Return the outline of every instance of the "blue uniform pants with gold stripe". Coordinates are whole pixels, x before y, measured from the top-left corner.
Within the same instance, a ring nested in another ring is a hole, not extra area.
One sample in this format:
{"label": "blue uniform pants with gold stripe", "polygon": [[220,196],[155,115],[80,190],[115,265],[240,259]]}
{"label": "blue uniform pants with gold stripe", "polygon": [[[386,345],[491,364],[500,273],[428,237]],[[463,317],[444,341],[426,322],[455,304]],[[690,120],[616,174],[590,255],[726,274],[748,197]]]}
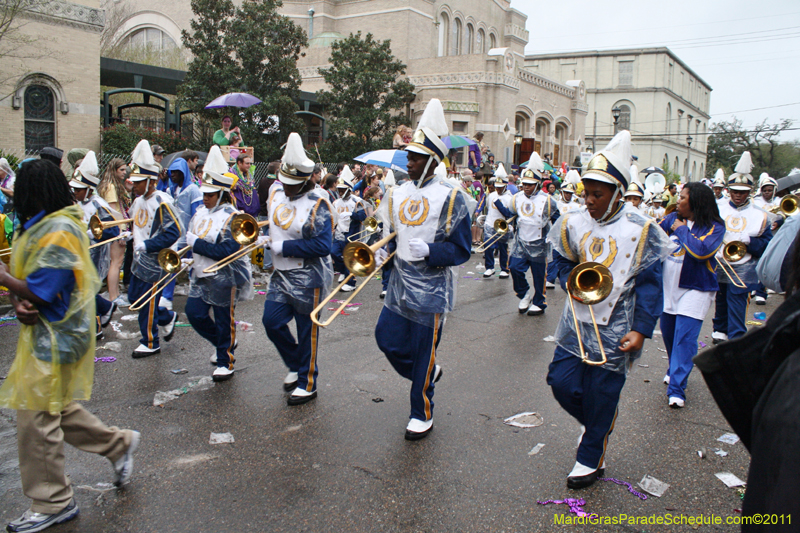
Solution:
{"label": "blue uniform pants with gold stripe", "polygon": [[525,258],[512,257],[510,261],[510,271],[513,283],[513,287],[517,297],[521,299],[530,290],[530,286],[527,280],[527,272],[529,268],[531,269],[534,290],[535,292],[531,303],[542,309],[547,307],[546,302],[545,281],[547,265],[544,261],[540,262]]}
{"label": "blue uniform pants with gold stripe", "polygon": [[747,318],[746,316],[749,299],[749,294],[755,285],[750,285],[745,288],[741,288],[729,283],[719,283],[719,289],[716,295],[715,306],[715,315],[713,319],[713,327],[714,331],[727,334],[729,339],[739,338],[747,332],[746,322]]}
{"label": "blue uniform pants with gold stripe", "polygon": [[493,244],[484,253],[485,267],[487,270],[495,268],[494,253],[495,249],[499,251],[499,267],[502,272],[508,271],[509,267],[508,241],[509,239],[508,234]]}
{"label": "blue uniform pants with gold stripe", "polygon": [[[196,331],[216,348],[217,356],[217,366],[233,370],[234,357],[233,345],[235,341],[236,330],[234,314],[236,289],[234,287],[231,292],[231,302],[229,306],[213,306],[205,302],[200,298],[188,298],[185,307],[185,312],[190,323]],[[213,318],[210,316],[213,310]]]}
{"label": "blue uniform pants with gold stripe", "polygon": [[[298,387],[309,392],[315,391],[317,387],[318,366],[317,362],[319,327],[312,322],[309,314],[298,313],[290,304],[266,300],[262,320],[268,338],[272,341],[289,370],[298,373]],[[294,318],[298,336],[296,341],[287,324]],[[315,307],[318,302],[320,289],[315,289]]]}
{"label": "blue uniform pants with gold stripe", "polygon": [[617,415],[620,394],[626,379],[625,374],[610,371],[600,367],[587,365],[578,358],[557,346],[553,360],[550,364],[547,379],[555,398],[568,413],[586,428],[577,452],[577,462],[591,468],[598,468],[602,465],[609,437],[613,430]]}
{"label": "blue uniform pants with gold stripe", "polygon": [[[172,320],[174,313],[163,307],[158,307],[159,297],[156,297],[139,310],[138,320],[141,334],[140,344],[152,349],[159,348],[158,326],[167,326]],[[133,274],[128,291],[129,300],[132,304],[152,288],[155,283],[145,282]]]}
{"label": "blue uniform pants with gold stripe", "polygon": [[440,341],[442,332],[441,315],[437,314],[435,320],[435,327],[427,327],[407,319],[385,307],[382,311],[375,329],[376,340],[379,348],[386,356],[390,363],[399,374],[412,382],[410,395],[411,411],[410,418],[426,421],[432,419],[434,387],[433,379],[436,349]]}

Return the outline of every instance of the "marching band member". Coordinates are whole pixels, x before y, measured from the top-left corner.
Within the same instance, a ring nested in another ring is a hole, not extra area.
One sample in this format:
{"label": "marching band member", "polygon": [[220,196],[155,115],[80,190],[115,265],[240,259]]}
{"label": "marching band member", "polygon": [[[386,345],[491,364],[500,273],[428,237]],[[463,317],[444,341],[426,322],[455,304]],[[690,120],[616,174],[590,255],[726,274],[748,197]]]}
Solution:
{"label": "marching band member", "polygon": [[[494,224],[498,219],[508,220],[511,216],[506,214],[514,196],[506,189],[507,179],[507,174],[501,162],[495,172],[494,187],[495,191],[489,194],[486,202],[487,214],[484,224],[484,243],[495,235]],[[500,278],[509,278],[508,249],[509,232],[498,239],[484,252],[485,268],[483,278],[490,278],[494,273],[494,254],[496,250],[499,252]]]}
{"label": "marching band member", "polygon": [[653,204],[647,212],[648,216],[654,219],[660,223],[664,217],[665,210],[662,206],[663,200],[662,195],[658,193],[654,193],[652,200],[652,204]]}
{"label": "marching band member", "polygon": [[715,173],[714,178],[712,182],[712,189],[714,193],[717,204],[720,206],[727,203],[728,199],[725,193],[726,182],[723,169],[719,168]]}
{"label": "marching band member", "polygon": [[234,352],[236,345],[235,305],[239,300],[253,298],[249,254],[212,273],[203,273],[206,268],[240,250],[240,245],[234,238],[231,228],[231,219],[238,211],[233,207],[231,189],[235,179],[206,169],[203,182],[199,190],[203,198],[203,204],[191,219],[185,240],[193,253],[190,288],[185,310],[188,319],[193,328],[216,348],[213,360],[216,366],[212,376],[213,381],[226,381],[234,376]]}
{"label": "marching band member", "polygon": [[[15,209],[20,222],[10,268],[0,261],[0,283],[9,289],[20,327],[15,359],[0,389],[0,407],[17,409],[17,438],[22,492],[32,500],[30,509],[6,526],[9,532],[35,532],[72,519],[80,513],[70,480],[65,471],[65,441],[79,449],[104,456],[112,462],[115,485],[121,486],[128,482],[133,471],[133,454],[141,441],[139,432],[108,426],[75,401],[90,400],[93,384],[95,347],[94,328],[95,318],[94,299],[101,283],[89,254],[82,209],[74,204],[64,173],[47,159],[23,163],[15,189]],[[5,442],[14,437],[3,437]]]}
{"label": "marching band member", "polygon": [[[567,479],[567,488],[578,489],[592,485],[603,472],[606,447],[617,416],[620,393],[626,378],[626,373],[641,354],[644,339],[651,336],[662,310],[662,260],[674,250],[674,245],[660,227],[622,199],[630,178],[629,169],[631,147],[630,132],[624,130],[616,135],[605,149],[592,157],[582,178],[586,193],[586,210],[565,214],[549,233],[548,240],[559,253],[553,257],[559,262],[559,276],[564,290],[571,270],[580,262],[593,261],[606,265],[613,275],[613,285],[607,298],[594,306],[599,339],[587,306],[574,300],[575,318],[567,302],[555,335],[557,345],[547,378],[557,402],[584,426],[577,453],[577,460]],[[581,346],[585,349],[587,361],[601,361],[600,341],[608,361],[601,365],[585,364],[581,358]],[[578,332],[575,327],[576,320],[582,323]]]}
{"label": "marching band member", "polygon": [[[315,165],[305,154],[300,136],[291,132],[287,142],[276,184],[272,188],[268,202],[270,217],[270,232],[269,241],[273,256],[274,271],[269,283],[262,321],[268,337],[272,341],[289,370],[283,384],[284,390],[292,392],[287,401],[288,405],[300,405],[317,398],[318,354],[318,328],[311,320],[311,312],[325,296],[333,280],[333,272],[330,259],[333,231],[332,208],[323,189],[316,189],[310,177]],[[294,338],[287,324],[291,319],[295,321],[298,339]]]}
{"label": "marching band member", "polygon": [[[379,217],[384,223],[384,232],[396,232],[397,236],[387,246],[396,252],[384,306],[375,329],[375,335],[378,346],[398,373],[411,382],[410,399],[411,407],[410,420],[405,431],[405,440],[417,440],[426,437],[432,429],[434,385],[442,377],[442,369],[436,362],[436,351],[441,338],[445,314],[453,310],[457,277],[454,267],[470,259],[470,211],[463,195],[448,183],[434,177],[434,171],[447,152],[447,148],[438,136],[447,135],[448,131],[440,101],[433,98],[428,104],[410,144],[404,149],[408,152],[408,181],[401,186],[393,188],[381,203]],[[376,254],[376,260],[382,262],[387,254],[381,248]]]}
{"label": "marching band member", "polygon": [[[546,242],[547,232],[559,216],[558,204],[554,198],[540,190],[544,164],[537,152],[532,152],[528,166],[523,172],[521,181],[522,191],[513,195],[507,215],[512,216],[516,215],[516,231],[511,256],[510,267],[514,290],[520,301],[518,308],[519,312],[531,316],[542,315],[547,307],[545,284],[549,247]],[[527,281],[526,275],[529,267],[532,275],[533,291]]]}
{"label": "marching band member", "polygon": [[[154,161],[148,140],[142,140],[134,150],[132,158],[132,171],[129,179],[134,183],[133,190],[137,197],[130,208],[133,219],[133,230],[134,254],[132,268],[132,276],[128,294],[129,301],[133,303],[154,287],[155,283],[167,273],[161,269],[158,260],[158,254],[162,249],[172,247],[180,237],[183,231],[179,220],[172,208],[172,199],[166,192],[156,191],[159,169]],[[134,350],[132,357],[141,358],[160,353],[159,334],[158,326],[164,327],[164,340],[168,342],[172,338],[177,317],[177,313],[159,305],[159,297],[151,299],[139,312],[138,322],[142,336],[139,346]]]}
{"label": "marching band member", "polygon": [[[583,189],[580,175],[576,169],[570,169],[567,173],[565,180],[566,184],[561,187],[561,193],[560,198],[557,203],[559,214],[562,216],[567,213],[584,208],[576,192],[578,188]],[[555,282],[558,274],[557,269],[557,262],[553,260],[553,257],[549,257],[547,264],[545,289],[553,289],[556,287]],[[548,247],[550,255],[557,252],[552,251],[552,247]]]}
{"label": "marching band member", "polygon": [[[783,219],[781,215],[770,211],[780,205],[780,200],[775,194],[777,187],[777,181],[766,173],[762,173],[759,182],[759,193],[752,200],[753,205],[761,209],[766,212],[770,226],[771,231],[775,232],[782,223]],[[756,305],[766,305],[767,296],[767,292],[760,280],[754,292],[754,301]]]}
{"label": "marching band member", "polygon": [[[747,330],[745,324],[749,292],[755,290],[758,283],[756,265],[772,236],[768,221],[767,213],[755,207],[750,200],[750,194],[753,187],[753,179],[750,173],[753,166],[749,152],[745,151],[742,155],[727,183],[730,196],[730,201],[720,206],[720,216],[725,220],[726,228],[725,243],[740,241],[746,245],[746,254],[739,261],[730,261],[730,266],[735,274],[731,280],[727,266],[719,278],[720,287],[716,297],[715,314],[713,324],[712,340],[715,344],[744,335]],[[722,253],[717,253],[717,262],[723,262]],[[746,287],[736,286],[742,284]]]}
{"label": "marching band member", "polygon": [[[354,175],[347,164],[343,169],[337,184],[337,191],[340,197],[332,204],[337,219],[331,256],[333,260],[334,269],[340,273],[338,280],[340,283],[349,275],[349,271],[346,267],[343,260],[343,251],[348,242],[348,236],[360,231],[361,223],[366,217],[361,198],[353,194],[353,183]],[[354,276],[341,290],[346,293],[355,290],[356,280]]]}
{"label": "marching band member", "polygon": [[645,207],[643,202],[644,194],[644,188],[637,182],[631,182],[628,186],[624,197],[625,201],[629,203],[641,213],[646,216]]}
{"label": "marching band member", "polygon": [[[192,174],[188,162],[180,157],[176,157],[169,166],[167,173],[173,187],[172,195],[174,199],[175,211],[183,228],[188,228],[189,222],[199,207],[203,206],[203,199],[202,194],[192,178]],[[174,291],[177,279],[173,279],[164,290],[158,305],[171,310],[174,297]],[[186,239],[183,235],[178,241],[176,247],[180,249],[186,246]]]}
{"label": "marching band member", "polygon": [[[83,219],[86,224],[95,214],[102,222],[109,222],[114,220],[110,206],[103,198],[95,194],[96,187],[100,180],[98,164],[94,151],[89,151],[75,171],[69,184],[73,191],[76,201],[82,207],[84,215]],[[98,340],[103,337],[102,329],[110,323],[113,314],[118,306],[97,294],[95,300],[98,326],[96,334]],[[105,245],[97,246],[89,250],[92,261],[101,279],[106,279],[110,263],[110,243]],[[92,243],[107,241],[120,235],[120,226],[111,226],[104,231],[100,241],[95,240],[91,231],[86,231]]]}
{"label": "marching band member", "polygon": [[668,383],[667,393],[669,406],[675,408],[684,407],[688,377],[693,367],[693,358],[697,353],[700,330],[718,289],[714,257],[722,244],[725,233],[725,223],[719,216],[714,195],[709,188],[701,183],[686,183],[680,194],[676,210],[665,218],[660,225],[679,247],[664,263],[663,270],[664,307],[660,325],[669,360],[669,370],[663,381]]}

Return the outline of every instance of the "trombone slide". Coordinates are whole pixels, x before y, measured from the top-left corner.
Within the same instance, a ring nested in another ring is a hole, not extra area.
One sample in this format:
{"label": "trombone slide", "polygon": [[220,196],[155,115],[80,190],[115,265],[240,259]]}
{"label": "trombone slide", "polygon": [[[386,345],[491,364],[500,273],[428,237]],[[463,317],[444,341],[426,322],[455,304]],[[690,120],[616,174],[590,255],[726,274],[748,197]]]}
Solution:
{"label": "trombone slide", "polygon": [[203,273],[214,273],[250,253],[258,247],[257,241],[245,246],[236,252],[212,265],[203,270]]}
{"label": "trombone slide", "polygon": [[124,237],[122,236],[124,235],[119,235],[115,237],[104,241],[102,241],[91,245],[87,248],[91,249],[116,241]]}
{"label": "trombone slide", "polygon": [[[178,271],[168,273],[154,284],[153,287],[146,292],[135,302],[130,305],[129,309],[132,311],[138,311],[154,299],[175,279],[194,262],[191,260]],[[163,281],[164,283],[159,288],[159,286]]]}
{"label": "trombone slide", "polygon": [[[482,253],[492,246],[504,236],[508,233],[508,225],[517,217],[515,216],[507,220],[499,219],[494,223],[494,229],[496,233],[482,244],[480,247],[475,250],[475,253]],[[505,230],[500,231],[504,225]]]}

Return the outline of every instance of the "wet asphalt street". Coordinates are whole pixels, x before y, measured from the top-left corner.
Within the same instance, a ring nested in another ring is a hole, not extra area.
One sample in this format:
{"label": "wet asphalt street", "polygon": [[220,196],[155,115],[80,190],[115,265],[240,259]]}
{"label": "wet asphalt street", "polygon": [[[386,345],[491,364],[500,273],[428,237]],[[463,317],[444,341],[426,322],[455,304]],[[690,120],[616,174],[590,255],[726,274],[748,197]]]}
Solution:
{"label": "wet asphalt street", "polygon": [[[554,516],[568,513],[565,505],[538,505],[537,500],[583,497],[586,510],[603,516],[704,515],[734,516],[742,504],[739,495],[714,476],[726,471],[746,480],[749,457],[741,442],[730,446],[716,440],[730,430],[696,369],[690,377],[686,408],[669,410],[663,378],[667,365],[660,335],[645,343],[646,352],[627,378],[615,431],[610,438],[606,475],[635,484],[647,474],[671,485],[661,498],[638,499],[623,486],[604,481],[580,492],[568,491],[565,480],[574,462],[579,426],[556,402],[544,380],[555,345],[542,339],[553,334],[566,298],[561,288],[548,293],[549,310],[541,317],[520,316],[510,279],[480,279],[476,255],[460,270],[457,309],[447,318],[437,359],[445,373],[436,387],[433,433],[421,442],[406,442],[403,437],[409,410],[409,384],[394,372],[375,344],[374,329],[382,304],[379,281],[373,280],[355,300],[359,303],[320,334],[319,399],[301,407],[288,407],[282,385],[286,370],[260,324],[264,295],[239,305],[236,319],[254,324],[249,331],[240,331],[235,378],[213,386],[186,386],[210,375],[211,346],[189,327],[181,327],[159,355],[135,361],[129,356],[138,340],[121,338],[110,326],[99,346],[119,341],[123,351],[97,350],[98,357],[117,357],[116,363],[97,362],[93,398],[84,405],[108,424],[140,430],[143,438],[136,460],[132,482],[123,490],[100,491],[113,477],[108,460],[66,447],[67,467],[81,511],[80,518],[47,531],[123,532],[316,531],[379,532],[553,531],[565,528],[554,523]],[[13,410],[0,410],[0,521],[3,525],[21,514],[29,504],[20,487]],[[18,326],[0,327],[0,377],[6,374],[13,360]],[[524,430],[503,424],[504,418],[525,411],[538,412],[545,423]],[[591,531],[695,531],[693,526],[590,526]],[[152,405],[157,392],[185,388],[186,393],[160,407]],[[123,333],[133,333],[137,327],[126,308],[113,318]],[[232,433],[235,443],[211,445],[210,433]],[[749,313],[774,310],[783,297],[771,296],[766,307],[751,306]],[[699,340],[710,344],[711,322],[708,316]],[[701,531],[737,531],[737,526],[700,526]],[[182,312],[186,297],[176,295],[175,308]],[[528,454],[539,442],[545,445],[536,455]],[[725,458],[714,454],[716,447],[729,453]],[[172,369],[188,369],[187,374],[172,374]]]}

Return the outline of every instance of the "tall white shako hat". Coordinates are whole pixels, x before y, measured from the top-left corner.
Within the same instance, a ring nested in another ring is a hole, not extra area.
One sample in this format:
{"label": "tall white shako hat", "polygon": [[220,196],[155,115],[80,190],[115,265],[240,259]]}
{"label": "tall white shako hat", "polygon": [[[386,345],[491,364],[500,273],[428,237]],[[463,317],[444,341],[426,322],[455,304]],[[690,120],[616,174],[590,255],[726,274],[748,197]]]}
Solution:
{"label": "tall white shako hat", "polygon": [[315,164],[307,155],[303,147],[302,140],[298,133],[292,132],[289,136],[286,144],[278,176],[279,181],[286,185],[297,185],[304,184],[310,177],[313,171]]}
{"label": "tall white shako hat", "polygon": [[773,185],[777,190],[777,182],[774,178],[770,177],[768,173],[765,172],[761,174],[759,181],[759,185],[758,189],[759,193],[764,186]]}
{"label": "tall white shako hat", "polygon": [[562,192],[576,193],[577,187],[581,180],[580,173],[574,169],[570,169],[567,173],[565,179],[565,185],[560,188]]}
{"label": "tall white shako hat", "polygon": [[635,182],[633,181],[639,182],[639,177],[638,179],[639,171],[638,166],[634,164],[631,164],[629,169],[629,173],[631,182]]}
{"label": "tall white shako hat", "polygon": [[339,179],[337,183],[337,189],[352,189],[354,185],[354,181],[355,177],[348,165],[345,165],[340,175]]}
{"label": "tall white shako hat", "polygon": [[203,177],[199,188],[202,193],[213,193],[223,191],[230,191],[235,182],[233,178],[224,174],[228,173],[228,165],[218,145],[213,145],[209,151],[203,169]]}
{"label": "tall white shako hat", "polygon": [[142,139],[137,145],[132,153],[130,181],[136,182],[153,179],[157,179],[160,171],[159,165],[155,162],[150,145],[148,140]]}
{"label": "tall white shako hat", "polygon": [[745,151],[734,169],[734,173],[728,179],[728,190],[747,191],[752,190],[754,183],[751,173],[753,166],[750,151]]}
{"label": "tall white shako hat", "polygon": [[96,188],[100,181],[99,174],[99,169],[95,152],[90,150],[84,157],[82,162],[74,172],[70,181],[69,185],[74,188]]}
{"label": "tall white shako hat", "polygon": [[428,103],[409,144],[405,147],[405,151],[431,156],[422,173],[422,178],[426,177],[433,160],[438,165],[445,157],[448,152],[448,148],[440,138],[448,135],[449,131],[440,100],[433,97]]}
{"label": "tall white shako hat", "polygon": [[720,187],[722,188],[726,187],[726,182],[724,172],[722,168],[719,168],[715,173],[714,178],[712,182],[712,188],[716,187]]}
{"label": "tall white shako hat", "polygon": [[522,173],[520,184],[539,184],[543,181],[544,163],[538,153],[534,151],[529,158],[528,165]]}
{"label": "tall white shako hat", "polygon": [[582,180],[594,180],[615,185],[619,191],[626,191],[631,180],[630,173],[631,155],[632,151],[631,136],[629,130],[622,130],[614,136],[605,149],[593,155],[588,164],[586,172],[582,175]]}
{"label": "tall white shako hat", "polygon": [[498,186],[503,187],[508,183],[508,175],[504,167],[503,163],[499,163],[497,168],[494,173],[495,181],[495,187],[497,188]]}

